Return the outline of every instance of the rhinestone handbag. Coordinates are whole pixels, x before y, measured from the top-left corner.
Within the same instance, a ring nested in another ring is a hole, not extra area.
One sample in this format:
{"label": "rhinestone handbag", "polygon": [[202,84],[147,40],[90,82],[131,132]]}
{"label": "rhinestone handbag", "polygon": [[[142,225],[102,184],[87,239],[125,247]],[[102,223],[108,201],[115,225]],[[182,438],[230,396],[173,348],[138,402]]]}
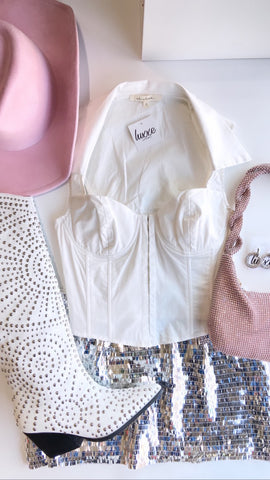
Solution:
{"label": "rhinestone handbag", "polygon": [[263,292],[249,291],[243,289],[237,276],[232,256],[242,247],[242,240],[240,236],[243,218],[243,213],[247,206],[250,198],[250,184],[258,175],[270,173],[270,164],[261,164],[248,170],[237,188],[235,196],[235,209],[229,220],[229,232],[214,283],[212,298],[208,323],[209,332],[214,348],[226,354],[245,358],[270,361],[270,293]]}

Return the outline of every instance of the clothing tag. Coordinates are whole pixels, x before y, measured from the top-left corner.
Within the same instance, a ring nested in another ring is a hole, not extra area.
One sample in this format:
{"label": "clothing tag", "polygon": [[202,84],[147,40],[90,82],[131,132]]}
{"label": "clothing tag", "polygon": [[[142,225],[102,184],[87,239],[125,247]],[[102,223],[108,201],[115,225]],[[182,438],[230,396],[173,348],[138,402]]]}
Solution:
{"label": "clothing tag", "polygon": [[157,119],[153,119],[151,115],[136,122],[129,125],[128,128],[135,144],[138,150],[142,150],[154,144],[158,143],[161,139],[161,132],[158,124]]}
{"label": "clothing tag", "polygon": [[162,96],[163,95],[157,94],[133,94],[135,95],[130,95],[129,99],[131,100],[129,101],[142,102],[145,107],[148,107],[150,102],[157,102],[161,100]]}

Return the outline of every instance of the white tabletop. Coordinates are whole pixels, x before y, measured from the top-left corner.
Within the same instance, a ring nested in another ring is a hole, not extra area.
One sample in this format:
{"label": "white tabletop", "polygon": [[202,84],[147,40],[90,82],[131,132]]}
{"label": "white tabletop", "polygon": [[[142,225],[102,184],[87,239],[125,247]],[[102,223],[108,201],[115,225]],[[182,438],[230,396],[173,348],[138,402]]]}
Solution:
{"label": "white tabletop", "polygon": [[[87,106],[87,116],[90,128],[91,119],[102,97],[120,82],[145,79],[156,80],[170,80],[181,84],[219,112],[236,123],[236,132],[252,158],[252,164],[270,162],[270,140],[269,129],[270,107],[270,59],[253,60],[169,61],[142,62],[141,57],[141,30],[142,2],[138,0],[65,0],[73,9],[78,23],[80,44],[80,100],[81,110]],[[42,467],[36,470],[30,470],[26,461],[23,436],[16,427],[12,412],[11,395],[2,374],[0,380],[0,423],[1,427],[0,448],[0,478],[19,479],[30,478],[49,479],[63,478],[128,479],[178,479],[182,478],[199,479],[242,479],[269,478],[269,463],[264,461],[232,461],[206,462],[201,464],[175,463],[151,465],[141,470],[133,471],[124,466],[110,465],[82,465],[50,468]],[[61,273],[54,230],[54,219],[63,213],[67,201],[68,188],[66,184],[59,188],[36,198],[38,208],[60,275]],[[260,205],[252,208],[258,221],[266,218],[267,206],[265,199],[269,190],[269,178],[262,182],[263,194]],[[232,178],[228,175],[228,185],[232,196],[235,188],[248,166],[238,167]],[[75,158],[79,162],[80,152],[80,145],[78,142]],[[262,226],[267,228],[269,222],[261,222],[260,226],[256,225],[256,233]],[[248,235],[252,230],[252,218],[247,227]],[[266,206],[264,215],[257,215]]]}

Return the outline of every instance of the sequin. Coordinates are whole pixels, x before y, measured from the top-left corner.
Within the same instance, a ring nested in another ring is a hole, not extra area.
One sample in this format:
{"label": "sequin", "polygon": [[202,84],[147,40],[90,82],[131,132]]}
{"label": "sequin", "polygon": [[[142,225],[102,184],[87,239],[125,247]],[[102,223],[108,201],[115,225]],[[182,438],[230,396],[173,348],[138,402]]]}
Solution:
{"label": "sequin", "polygon": [[27,439],[26,450],[29,467],[33,469],[44,466],[51,467],[84,463],[100,463],[123,464],[134,470],[150,464],[164,462],[196,462],[225,459],[260,459],[269,460],[270,448],[270,368],[268,363],[227,356],[214,350],[208,337],[202,337],[188,341],[148,348],[124,347],[120,345],[75,337],[76,344],[81,358],[89,373],[101,383],[113,387],[126,386],[148,379],[166,382],[166,392],[158,403],[152,406],[121,434],[108,442],[96,443],[84,441],[80,448],[69,453],[50,459],[31,442]]}

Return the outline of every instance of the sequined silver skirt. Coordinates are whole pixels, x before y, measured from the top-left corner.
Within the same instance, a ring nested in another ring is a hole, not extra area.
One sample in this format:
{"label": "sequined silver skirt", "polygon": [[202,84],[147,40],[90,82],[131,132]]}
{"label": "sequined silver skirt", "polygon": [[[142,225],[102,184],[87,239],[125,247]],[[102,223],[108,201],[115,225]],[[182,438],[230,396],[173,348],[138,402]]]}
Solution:
{"label": "sequined silver skirt", "polygon": [[83,442],[80,448],[66,454],[50,459],[30,441],[26,440],[27,460],[30,468],[37,468],[43,466],[72,465],[80,463],[103,463],[124,464],[133,469],[160,462],[197,462],[224,459],[269,459],[270,447],[270,363],[256,361],[227,356],[215,351],[208,337],[150,348],[132,348],[104,342],[75,337],[76,345],[85,367],[94,378],[103,385],[109,385],[113,388],[128,386],[149,379],[165,382],[166,387],[162,398],[152,406],[121,434],[106,442]]}

